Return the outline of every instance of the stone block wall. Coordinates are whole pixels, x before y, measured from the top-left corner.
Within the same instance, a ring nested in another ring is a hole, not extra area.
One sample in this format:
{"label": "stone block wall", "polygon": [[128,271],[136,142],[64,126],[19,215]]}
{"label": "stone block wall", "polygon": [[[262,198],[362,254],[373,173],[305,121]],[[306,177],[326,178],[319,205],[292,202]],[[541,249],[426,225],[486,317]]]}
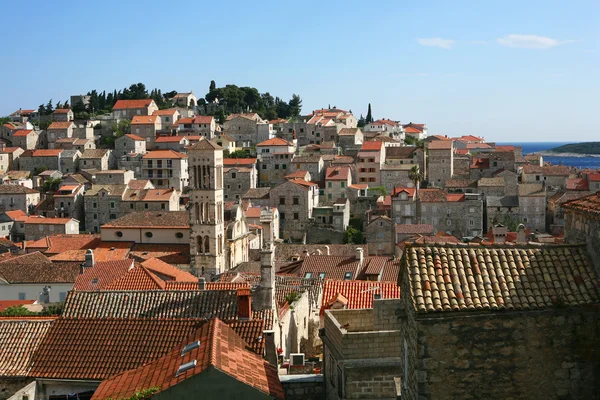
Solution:
{"label": "stone block wall", "polygon": [[33,381],[35,379],[29,378],[22,379],[0,378],[0,400],[4,400],[9,398],[21,389]]}
{"label": "stone block wall", "polygon": [[587,250],[593,263],[597,274],[600,275],[600,218],[581,214],[566,210],[565,213],[565,225],[564,229],[565,233],[565,239],[566,243],[587,243]]}
{"label": "stone block wall", "polygon": [[281,376],[281,381],[284,391],[286,400],[324,400],[325,398],[324,382],[323,375],[296,375],[294,376]]}
{"label": "stone block wall", "polygon": [[397,400],[397,379],[400,374],[396,365],[387,367],[371,368],[345,368],[345,375],[346,382],[345,391],[345,399],[366,399],[393,400]]}
{"label": "stone block wall", "polygon": [[596,308],[495,313],[465,314],[453,317],[435,316],[417,316],[418,326],[418,360],[417,369],[419,399],[457,398],[464,399],[597,399],[600,392],[600,311]]}

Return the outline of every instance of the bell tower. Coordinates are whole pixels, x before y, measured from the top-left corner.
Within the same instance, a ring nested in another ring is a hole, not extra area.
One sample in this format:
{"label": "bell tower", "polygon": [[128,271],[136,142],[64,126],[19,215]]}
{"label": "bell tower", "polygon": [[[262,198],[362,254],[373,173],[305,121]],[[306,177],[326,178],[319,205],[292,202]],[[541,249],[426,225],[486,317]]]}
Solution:
{"label": "bell tower", "polygon": [[224,234],[223,181],[223,149],[208,139],[203,139],[188,150],[188,155],[190,196],[189,200],[190,232],[191,271],[197,276],[210,277],[224,272],[225,267]]}

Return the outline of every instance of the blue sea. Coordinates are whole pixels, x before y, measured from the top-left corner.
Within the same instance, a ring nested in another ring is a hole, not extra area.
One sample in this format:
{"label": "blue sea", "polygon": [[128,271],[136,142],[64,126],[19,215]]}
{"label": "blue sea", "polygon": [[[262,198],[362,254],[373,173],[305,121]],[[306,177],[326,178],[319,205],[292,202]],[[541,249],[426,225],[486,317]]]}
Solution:
{"label": "blue sea", "polygon": [[[600,168],[600,157],[565,157],[543,156],[545,162],[550,162],[554,165],[560,165],[571,166],[583,169],[588,168],[593,169]],[[519,143],[496,143],[499,145],[509,145],[520,146],[522,147],[523,155],[524,155],[543,151],[574,142],[523,142]]]}

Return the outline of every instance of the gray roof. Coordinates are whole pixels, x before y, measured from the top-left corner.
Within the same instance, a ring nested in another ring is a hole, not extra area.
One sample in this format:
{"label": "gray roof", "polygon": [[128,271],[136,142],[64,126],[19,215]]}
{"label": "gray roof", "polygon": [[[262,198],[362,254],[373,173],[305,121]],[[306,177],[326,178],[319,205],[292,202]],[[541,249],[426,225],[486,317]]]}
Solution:
{"label": "gray roof", "polygon": [[519,200],[517,196],[502,196],[504,197],[496,196],[487,196],[486,200],[487,202],[487,207],[519,207]]}
{"label": "gray roof", "polygon": [[13,184],[4,184],[0,185],[0,194],[32,194],[39,193],[38,191],[24,186]]}

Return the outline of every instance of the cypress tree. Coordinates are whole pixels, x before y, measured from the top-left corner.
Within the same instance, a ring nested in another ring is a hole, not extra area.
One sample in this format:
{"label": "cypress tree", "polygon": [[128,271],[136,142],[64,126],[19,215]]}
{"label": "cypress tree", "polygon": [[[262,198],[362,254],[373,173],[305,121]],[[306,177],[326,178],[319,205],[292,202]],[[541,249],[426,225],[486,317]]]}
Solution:
{"label": "cypress tree", "polygon": [[365,119],[365,123],[367,124],[373,122],[373,120],[371,108],[371,104],[369,102],[368,106],[368,110],[367,115]]}

